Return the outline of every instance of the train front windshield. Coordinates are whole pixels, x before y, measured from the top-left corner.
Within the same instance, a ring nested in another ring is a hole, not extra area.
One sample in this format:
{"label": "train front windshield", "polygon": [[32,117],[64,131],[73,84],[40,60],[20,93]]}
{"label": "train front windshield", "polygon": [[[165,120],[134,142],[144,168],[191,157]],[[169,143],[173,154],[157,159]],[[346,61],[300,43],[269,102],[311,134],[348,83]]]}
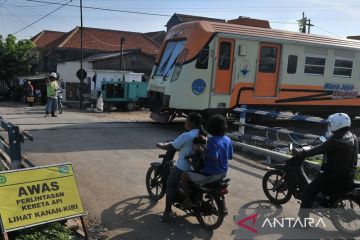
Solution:
{"label": "train front windshield", "polygon": [[175,64],[181,53],[185,45],[186,40],[181,40],[183,41],[171,41],[167,42],[167,44],[163,53],[159,64],[155,72],[154,76],[159,76],[166,77],[171,75],[174,69]]}

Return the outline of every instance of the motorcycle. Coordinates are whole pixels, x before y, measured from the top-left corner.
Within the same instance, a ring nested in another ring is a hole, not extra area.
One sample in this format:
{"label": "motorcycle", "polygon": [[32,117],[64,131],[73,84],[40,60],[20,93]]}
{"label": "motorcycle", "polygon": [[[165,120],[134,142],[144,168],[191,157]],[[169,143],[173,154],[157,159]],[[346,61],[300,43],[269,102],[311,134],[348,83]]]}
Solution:
{"label": "motorcycle", "polygon": [[62,95],[64,91],[61,89],[57,91],[57,96],[58,106],[58,110],[59,114],[62,114],[63,110],[63,97]]}
{"label": "motorcycle", "polygon": [[[267,198],[272,202],[276,204],[285,204],[290,200],[292,196],[296,199],[301,200],[305,188],[310,182],[304,170],[305,157],[294,156],[293,157],[281,164],[274,164],[264,176],[262,182],[262,188]],[[354,228],[353,226],[355,221],[360,222],[360,183],[354,183],[352,189],[346,193],[339,196],[332,196],[325,193],[319,193],[316,197],[314,204],[313,203],[314,208],[332,209],[335,211],[328,211],[330,220],[337,230],[346,234],[353,235],[360,235],[360,224]],[[312,145],[300,145],[299,147],[305,150],[312,148]],[[294,148],[293,144],[290,144],[289,149],[291,153]],[[321,143],[325,140],[322,136],[320,138]]]}
{"label": "motorcycle", "polygon": [[[203,185],[191,183],[190,190],[191,200],[196,206],[190,209],[185,208],[182,204],[185,198],[184,192],[180,183],[177,192],[176,202],[172,205],[190,215],[195,216],[200,224],[207,229],[212,230],[216,229],[221,226],[225,216],[227,215],[227,211],[225,201],[225,196],[228,192],[228,182],[231,180],[227,178],[223,178],[223,179]],[[162,162],[153,162],[149,168],[146,175],[146,187],[149,195],[152,200],[157,201],[164,197],[166,190],[166,181],[174,165],[173,157],[175,153],[169,153],[169,151],[163,155],[159,155],[159,158],[162,158]],[[172,157],[166,157],[168,153]]]}

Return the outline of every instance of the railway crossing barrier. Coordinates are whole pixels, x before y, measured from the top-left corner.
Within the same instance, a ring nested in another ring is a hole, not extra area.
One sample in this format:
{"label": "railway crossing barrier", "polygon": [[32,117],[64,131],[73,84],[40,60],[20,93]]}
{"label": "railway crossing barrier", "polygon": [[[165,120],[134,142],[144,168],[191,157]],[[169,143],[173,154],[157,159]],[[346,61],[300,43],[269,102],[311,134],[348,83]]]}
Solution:
{"label": "railway crossing barrier", "polygon": [[[305,115],[293,115],[271,111],[256,110],[247,108],[244,104],[240,108],[236,108],[234,111],[240,113],[240,120],[233,123],[239,127],[239,131],[228,134],[234,141],[234,145],[242,149],[246,149],[266,156],[266,163],[271,164],[271,159],[275,159],[282,161],[289,159],[291,156],[283,149],[287,149],[290,143],[298,143],[297,138],[307,141],[313,141],[319,138],[320,135],[309,133],[303,133],[286,129],[282,127],[271,127],[249,123],[246,122],[246,115],[249,114],[259,115],[278,120],[284,120],[309,122],[321,125],[327,124],[324,118]],[[255,145],[247,143],[251,141],[261,142],[266,145],[264,147],[257,146]],[[308,162],[308,164],[313,165],[314,169],[319,169],[319,165]],[[283,136],[287,136],[288,140],[280,139],[279,134]],[[244,129],[252,129],[254,133],[248,133]],[[261,136],[260,132],[264,133],[265,136]],[[325,135],[328,136],[329,132],[325,132]]]}
{"label": "railway crossing barrier", "polygon": [[33,141],[35,139],[30,134],[25,131],[21,131],[19,127],[7,121],[0,116],[0,131],[4,131],[5,134],[0,135],[0,156],[1,164],[7,169],[18,169],[22,167],[24,162],[31,166],[32,165],[26,158],[22,153],[21,149],[21,145],[27,140]]}

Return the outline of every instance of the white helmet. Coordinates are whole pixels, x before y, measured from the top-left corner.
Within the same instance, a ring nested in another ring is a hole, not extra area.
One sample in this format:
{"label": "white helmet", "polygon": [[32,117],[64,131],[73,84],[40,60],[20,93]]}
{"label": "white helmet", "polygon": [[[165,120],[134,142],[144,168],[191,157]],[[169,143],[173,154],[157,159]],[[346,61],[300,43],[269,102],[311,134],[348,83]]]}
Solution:
{"label": "white helmet", "polygon": [[50,73],[50,77],[52,77],[56,79],[57,78],[57,74],[55,72],[51,72],[53,73]]}
{"label": "white helmet", "polygon": [[326,121],[328,122],[330,131],[333,132],[345,127],[350,127],[351,123],[350,117],[345,113],[336,113],[331,115],[330,115]]}

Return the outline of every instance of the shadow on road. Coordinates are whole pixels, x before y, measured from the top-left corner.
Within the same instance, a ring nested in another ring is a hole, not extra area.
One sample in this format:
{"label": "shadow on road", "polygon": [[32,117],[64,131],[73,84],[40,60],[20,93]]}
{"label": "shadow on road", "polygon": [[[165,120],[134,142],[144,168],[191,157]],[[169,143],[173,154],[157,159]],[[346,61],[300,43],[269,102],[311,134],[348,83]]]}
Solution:
{"label": "shadow on road", "polygon": [[155,149],[156,142],[162,142],[173,139],[181,133],[183,127],[175,124],[167,126],[154,123],[140,123],[112,122],[88,123],[80,124],[65,122],[64,123],[58,122],[51,123],[48,119],[49,123],[40,123],[34,124],[42,127],[39,129],[34,128],[28,132],[34,136],[35,142],[25,145],[26,152],[59,153],[89,151],[106,150],[120,150],[143,149]]}
{"label": "shadow on road", "polygon": [[238,171],[251,176],[261,179],[263,178],[263,175],[258,174],[239,167],[235,166],[231,164],[229,164],[229,168],[233,169],[234,170]]}
{"label": "shadow on road", "polygon": [[185,216],[177,216],[172,222],[166,223],[162,223],[158,221],[160,215],[153,214],[151,210],[157,203],[152,201],[146,196],[140,196],[127,199],[119,202],[115,204],[108,209],[104,210],[101,216],[101,224],[116,234],[106,239],[111,240],[118,240],[122,239],[131,240],[139,239],[156,240],[167,239],[172,240],[195,239],[210,239],[214,232],[207,231],[203,229],[197,224],[190,223]]}

